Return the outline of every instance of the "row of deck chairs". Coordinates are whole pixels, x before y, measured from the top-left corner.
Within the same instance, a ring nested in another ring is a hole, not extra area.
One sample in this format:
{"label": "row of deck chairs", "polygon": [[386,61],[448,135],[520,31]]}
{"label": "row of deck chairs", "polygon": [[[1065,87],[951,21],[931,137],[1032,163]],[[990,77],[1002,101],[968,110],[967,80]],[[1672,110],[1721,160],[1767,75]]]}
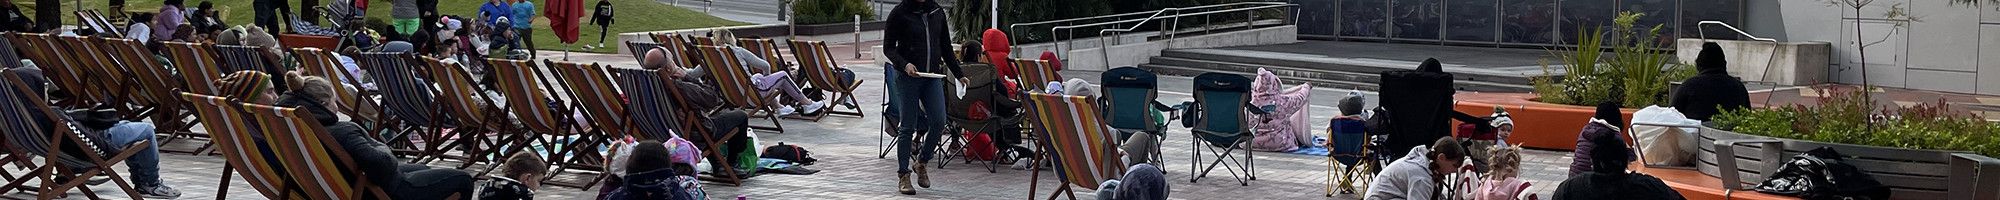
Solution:
{"label": "row of deck chairs", "polygon": [[[1027,92],[1028,120],[1045,156],[1037,159],[1033,165],[1038,168],[1045,163],[1052,163],[1062,184],[1048,198],[1064,195],[1074,198],[1072,186],[1084,188],[1097,188],[1101,182],[1123,176],[1126,165],[1117,153],[1119,135],[1113,131],[1132,132],[1136,134],[1162,134],[1166,132],[1164,124],[1174,118],[1151,115],[1152,110],[1182,113],[1183,126],[1191,128],[1190,135],[1197,149],[1204,149],[1214,158],[1205,160],[1200,151],[1194,152],[1194,162],[1189,163],[1191,171],[1200,171],[1191,176],[1190,182],[1195,182],[1218,167],[1228,171],[1242,186],[1255,179],[1253,153],[1241,146],[1254,138],[1249,125],[1253,117],[1267,113],[1267,107],[1249,104],[1249,78],[1238,74],[1206,73],[1194,77],[1194,101],[1171,105],[1156,102],[1157,88],[1153,73],[1134,67],[1122,67],[1109,70],[1102,77],[1104,97],[1097,98]],[[1037,197],[1037,186],[1031,185],[1031,197]],[[1040,177],[1037,170],[1033,176]],[[1019,68],[1029,71],[1033,68]]]}

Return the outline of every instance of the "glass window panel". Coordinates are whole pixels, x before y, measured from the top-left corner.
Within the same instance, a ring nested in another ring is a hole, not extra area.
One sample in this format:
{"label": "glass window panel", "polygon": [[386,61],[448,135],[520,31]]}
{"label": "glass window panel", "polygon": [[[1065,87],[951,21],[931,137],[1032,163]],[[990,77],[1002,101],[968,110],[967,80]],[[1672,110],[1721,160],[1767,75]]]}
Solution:
{"label": "glass window panel", "polygon": [[1502,0],[1502,13],[1501,17],[1502,31],[1502,37],[1501,41],[1511,43],[1547,44],[1553,42],[1552,38],[1555,30],[1555,16],[1556,6],[1554,0]]}
{"label": "glass window panel", "polygon": [[1675,8],[1678,0],[1625,0],[1619,5],[1625,11],[1645,14],[1634,23],[1634,28],[1639,30],[1642,35],[1645,30],[1660,26],[1661,29],[1656,32],[1657,36],[1654,39],[1655,44],[1660,45],[1671,44],[1677,34],[1676,30],[1677,26],[1673,25],[1674,21],[1678,19],[1676,15]]}
{"label": "glass window panel", "polygon": [[1369,37],[1383,37],[1386,30],[1388,0],[1341,0],[1340,13],[1342,18],[1341,23],[1341,36]]}
{"label": "glass window panel", "polygon": [[1437,0],[1395,0],[1391,11],[1393,22],[1391,33],[1394,37],[1402,39],[1434,40],[1438,38],[1439,31],[1442,15],[1441,2]]}
{"label": "glass window panel", "polygon": [[1300,5],[1298,19],[1299,35],[1310,35],[1329,36],[1337,34],[1339,11],[1336,6],[1340,0],[1299,0],[1294,2]]}
{"label": "glass window panel", "polygon": [[1446,32],[1448,40],[1487,42],[1495,41],[1495,32],[1498,26],[1497,19],[1496,0],[1449,0],[1446,17],[1448,26]]}
{"label": "glass window panel", "polygon": [[1680,17],[1680,27],[1679,31],[1683,37],[1696,38],[1703,37],[1704,33],[1709,39],[1722,39],[1733,40],[1740,39],[1740,35],[1721,26],[1714,26],[1698,27],[1700,21],[1721,21],[1741,28],[1745,25],[1739,16],[1743,1],[1739,0],[1683,0],[1683,8],[1701,8],[1699,9],[1682,9]]}
{"label": "glass window panel", "polygon": [[1580,27],[1583,33],[1590,33],[1601,28],[1607,31],[1617,9],[1614,9],[1615,2],[1608,0],[1563,0],[1560,4],[1561,8],[1560,15],[1562,20],[1559,32],[1563,36],[1558,38],[1566,44],[1575,44]]}

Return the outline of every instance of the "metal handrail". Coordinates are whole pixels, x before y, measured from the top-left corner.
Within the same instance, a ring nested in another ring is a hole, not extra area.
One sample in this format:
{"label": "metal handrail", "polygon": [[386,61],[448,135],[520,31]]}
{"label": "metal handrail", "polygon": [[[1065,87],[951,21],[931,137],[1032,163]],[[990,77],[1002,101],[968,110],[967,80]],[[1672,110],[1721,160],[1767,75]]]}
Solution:
{"label": "metal handrail", "polygon": [[[1201,12],[1190,14],[1179,13],[1179,9],[1172,9],[1176,14],[1166,17],[1172,17],[1174,24],[1162,30],[1168,34],[1169,49],[1171,45],[1172,40],[1177,38],[1180,27],[1178,26],[1179,18],[1185,16],[1204,16],[1213,14],[1241,12],[1277,8],[1292,8],[1296,14],[1297,4],[1281,3],[1272,2],[1268,5]],[[1163,16],[1156,14],[1137,22],[1128,28],[1103,29],[1099,31],[1098,38],[1101,46],[1099,51],[1107,68],[1113,67],[1110,58],[1109,53],[1112,45],[1104,41],[1106,37],[1104,35],[1111,32],[1129,32],[1144,26],[1148,23]],[[1245,24],[1246,28],[1254,26],[1255,20],[1246,19]],[[1287,16],[1294,20],[1298,20],[1296,16]],[[1164,14],[1166,10],[1162,10],[1159,14]],[[1295,25],[1296,21],[1291,22]]]}
{"label": "metal handrail", "polygon": [[[1767,62],[1758,78],[1762,81],[1742,81],[1746,83],[1753,83],[1767,85],[1771,86],[1774,90],[1782,84],[1770,80],[1770,72],[1774,67],[1776,61],[1777,51],[1775,47],[1782,43],[1777,40],[1770,38],[1757,37],[1724,22],[1716,21],[1703,21],[1698,22],[1697,31],[1704,43],[1710,39],[1705,35],[1705,25],[1718,25],[1733,31],[1740,35],[1756,41],[1763,41],[1772,44],[1774,47],[1770,55],[1766,58]],[[1767,106],[1772,100],[1772,95],[1766,95],[1764,102]]]}
{"label": "metal handrail", "polygon": [[[1182,10],[1191,10],[1244,5],[1291,5],[1283,2],[1241,2],[1234,3],[1188,7],[1168,8],[1154,11],[1129,13],[1089,17],[1022,23],[1009,24],[1008,30],[1014,30],[1018,31],[1021,26],[1045,25],[1051,24],[1073,22],[1097,19],[1114,18],[1143,15],[1150,15],[1145,19],[1138,19],[1118,20],[1106,22],[1100,22],[1081,25],[1060,26],[1052,27],[1049,32],[1052,42],[1061,41],[1055,38],[1057,32],[1066,29],[1071,29],[1087,27],[1110,25],[1133,22],[1140,22],[1153,19],[1166,12],[1174,12],[1178,15]],[[1009,34],[1009,46],[1019,52],[1018,43],[1023,40],[1019,37],[1025,34]],[[1062,43],[1056,43],[1059,50]]]}

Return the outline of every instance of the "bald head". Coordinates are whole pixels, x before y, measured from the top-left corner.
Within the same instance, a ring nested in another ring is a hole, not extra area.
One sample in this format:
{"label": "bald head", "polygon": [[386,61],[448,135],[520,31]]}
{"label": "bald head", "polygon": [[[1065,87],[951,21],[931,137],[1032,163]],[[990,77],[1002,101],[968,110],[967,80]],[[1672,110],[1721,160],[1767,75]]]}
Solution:
{"label": "bald head", "polygon": [[677,66],[674,66],[674,56],[667,56],[667,53],[661,49],[651,49],[644,56],[642,67],[646,69],[659,70],[669,78],[679,78],[685,74],[685,70]]}

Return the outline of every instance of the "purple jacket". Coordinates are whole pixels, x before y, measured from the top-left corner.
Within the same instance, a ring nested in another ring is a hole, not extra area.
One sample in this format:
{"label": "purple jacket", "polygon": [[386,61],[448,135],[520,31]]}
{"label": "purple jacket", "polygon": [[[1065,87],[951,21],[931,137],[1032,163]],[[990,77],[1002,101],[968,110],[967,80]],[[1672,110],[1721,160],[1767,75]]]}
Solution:
{"label": "purple jacket", "polygon": [[158,41],[169,41],[180,38],[174,38],[177,29],[185,20],[182,8],[174,6],[163,6],[151,25],[152,30],[153,40]]}
{"label": "purple jacket", "polygon": [[[1589,141],[1593,138],[1604,137],[1617,137],[1621,132],[1619,128],[1599,119],[1593,119],[1581,131],[1578,138],[1576,147],[1573,152],[1573,161],[1570,165],[1570,170],[1568,175],[1572,177],[1577,176],[1586,172],[1591,172],[1593,168],[1593,159],[1590,152],[1597,145]],[[1633,153],[1628,151],[1628,156],[1627,161],[1636,155],[1629,155]],[[1619,139],[1622,144],[1623,139]]]}

